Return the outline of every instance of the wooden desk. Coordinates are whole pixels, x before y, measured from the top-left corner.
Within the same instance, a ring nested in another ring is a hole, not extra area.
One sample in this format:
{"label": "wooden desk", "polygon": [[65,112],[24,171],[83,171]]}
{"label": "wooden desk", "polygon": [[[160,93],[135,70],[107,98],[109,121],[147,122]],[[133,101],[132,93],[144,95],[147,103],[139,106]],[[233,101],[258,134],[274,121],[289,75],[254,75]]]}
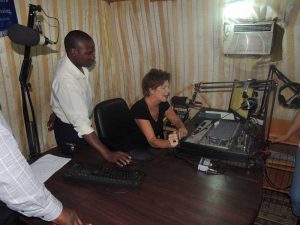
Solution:
{"label": "wooden desk", "polygon": [[[260,169],[250,171],[227,166],[221,167],[223,175],[208,175],[197,172],[195,168],[186,162],[175,157],[171,151],[162,151],[163,153],[153,160],[145,163],[141,162],[136,162],[131,165],[132,168],[140,168],[147,174],[141,186],[136,189],[104,186],[75,181],[67,181],[63,179],[63,174],[69,164],[60,170],[46,182],[47,188],[66,206],[76,209],[81,218],[87,223],[97,224],[140,225],[186,225],[193,224],[230,225],[234,224],[243,225],[252,224],[259,210],[262,193],[262,173]],[[79,150],[74,156],[74,161],[94,164],[103,162],[99,154],[87,148]],[[47,223],[39,219],[31,219],[23,217],[24,223],[32,225],[42,225]]]}

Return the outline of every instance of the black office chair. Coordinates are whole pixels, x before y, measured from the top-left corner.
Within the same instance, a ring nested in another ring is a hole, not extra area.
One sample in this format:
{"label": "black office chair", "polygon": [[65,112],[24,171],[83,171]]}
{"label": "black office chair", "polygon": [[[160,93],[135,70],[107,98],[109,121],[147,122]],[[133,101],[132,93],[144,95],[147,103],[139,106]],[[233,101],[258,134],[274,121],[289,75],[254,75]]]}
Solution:
{"label": "black office chair", "polygon": [[106,100],[96,105],[94,109],[94,115],[95,123],[98,135],[100,139],[109,149],[114,151],[118,150],[127,151],[134,159],[139,160],[149,160],[154,158],[159,152],[159,151],[138,144],[138,140],[133,139],[132,136],[136,132],[138,128],[135,122],[130,115],[130,112],[127,104],[124,99],[118,98],[114,99]]}
{"label": "black office chair", "polygon": [[131,118],[129,109],[127,104],[124,99],[118,98],[106,100],[96,105],[94,109],[94,115],[95,123],[98,135],[100,139],[106,146],[112,150],[119,150],[125,148],[130,144],[128,140],[130,135],[134,130],[136,125],[133,119]]}

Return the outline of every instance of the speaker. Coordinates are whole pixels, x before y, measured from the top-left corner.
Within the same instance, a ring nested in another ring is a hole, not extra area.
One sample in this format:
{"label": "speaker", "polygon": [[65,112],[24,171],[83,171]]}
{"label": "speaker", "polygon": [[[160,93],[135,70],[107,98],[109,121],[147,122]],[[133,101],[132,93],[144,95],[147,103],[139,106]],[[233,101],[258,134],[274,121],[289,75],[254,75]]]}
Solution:
{"label": "speaker", "polygon": [[255,111],[257,107],[258,103],[257,105],[257,100],[255,98],[249,97],[247,98],[245,98],[245,99],[242,103],[240,107],[243,110]]}
{"label": "speaker", "polygon": [[[292,83],[288,83],[281,86],[279,90],[278,97],[279,104],[285,107],[293,109],[299,109],[300,107],[300,84],[295,82],[290,82]],[[282,93],[284,90],[289,89],[292,93],[293,91],[293,95],[287,99],[286,99]]]}

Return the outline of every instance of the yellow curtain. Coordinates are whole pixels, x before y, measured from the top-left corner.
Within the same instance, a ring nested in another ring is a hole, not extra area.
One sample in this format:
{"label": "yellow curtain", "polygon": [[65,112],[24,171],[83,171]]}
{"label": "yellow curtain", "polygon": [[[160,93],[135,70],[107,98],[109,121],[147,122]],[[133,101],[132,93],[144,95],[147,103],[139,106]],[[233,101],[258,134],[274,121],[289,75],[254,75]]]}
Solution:
{"label": "yellow curtain", "polygon": [[[59,41],[58,45],[32,47],[32,69],[30,82],[33,90],[31,94],[36,115],[40,143],[43,151],[55,146],[53,132],[48,132],[46,125],[51,109],[49,104],[51,85],[57,60],[64,54],[63,39],[68,32],[73,29],[80,29],[90,34],[95,39],[97,64],[91,72],[91,80],[95,95],[94,103],[114,97],[122,97],[131,105],[142,96],[141,87],[141,80],[144,74],[154,67],[168,71],[172,74],[171,81],[171,96],[175,94],[185,95],[191,97],[194,83],[205,81],[244,80],[250,78],[263,79],[267,77],[269,63],[275,63],[264,58],[253,58],[247,56],[237,57],[224,56],[222,32],[224,17],[224,6],[230,1],[222,0],[180,0],[166,1],[132,0],[109,3],[107,1],[91,0],[29,0],[21,1],[15,0],[19,24],[27,25],[28,4],[39,4],[50,15],[58,18],[60,22]],[[0,101],[4,115],[10,124],[24,155],[28,156],[28,150],[23,119],[18,78],[23,57],[24,47],[12,44],[8,37],[0,38]],[[300,23],[299,14],[299,1],[295,1],[291,8],[290,1],[257,1],[256,4],[263,4],[272,7],[274,15],[283,16],[286,20],[282,48],[282,60],[275,62],[278,68],[293,81],[300,81],[299,73],[300,66],[298,62],[300,57],[299,32]],[[229,95],[219,93],[205,97],[205,101],[212,106],[224,108],[228,105]],[[50,25],[54,23],[41,14],[43,18],[42,25],[44,34],[52,40],[57,36],[57,29]],[[276,103],[275,117],[291,119],[295,112],[283,108]]]}

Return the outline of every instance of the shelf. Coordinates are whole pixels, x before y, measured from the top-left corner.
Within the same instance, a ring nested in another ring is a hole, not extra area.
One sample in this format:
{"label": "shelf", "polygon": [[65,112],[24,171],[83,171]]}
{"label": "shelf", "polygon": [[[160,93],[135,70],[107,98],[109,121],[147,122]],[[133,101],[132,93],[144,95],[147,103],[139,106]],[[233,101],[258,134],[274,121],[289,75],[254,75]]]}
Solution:
{"label": "shelf", "polygon": [[277,168],[267,167],[267,173],[268,179],[266,176],[264,179],[263,184],[263,188],[280,192],[284,193],[288,193],[289,191],[292,180],[293,172],[291,171],[281,170]]}
{"label": "shelf", "polygon": [[277,159],[269,158],[266,163],[267,168],[271,168],[285,171],[292,172],[294,171],[294,162],[282,160]]}
{"label": "shelf", "polygon": [[281,143],[271,144],[270,149],[271,154],[266,160],[266,174],[264,178],[263,184],[263,188],[283,193],[289,193],[290,188],[292,180],[295,162],[295,155],[297,148],[294,144],[291,145],[292,142],[287,143]]}
{"label": "shelf", "polygon": [[289,188],[287,189],[280,189],[271,187],[267,182],[267,181],[264,180],[263,184],[263,188],[266,189],[274,191],[283,193],[288,194],[290,189]]}

